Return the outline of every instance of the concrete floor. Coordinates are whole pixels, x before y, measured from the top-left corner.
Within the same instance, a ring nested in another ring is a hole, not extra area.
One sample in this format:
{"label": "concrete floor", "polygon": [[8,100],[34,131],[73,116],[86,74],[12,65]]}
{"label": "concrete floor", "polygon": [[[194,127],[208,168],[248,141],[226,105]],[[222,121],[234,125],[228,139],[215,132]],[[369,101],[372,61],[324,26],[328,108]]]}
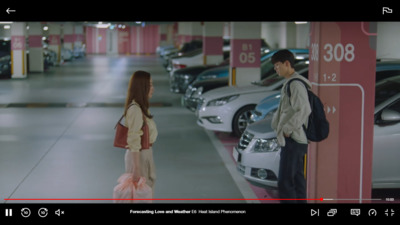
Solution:
{"label": "concrete floor", "polygon": [[[159,132],[158,140],[153,147],[157,174],[155,193],[156,202],[165,203],[232,203],[261,202],[257,200],[243,200],[266,197],[253,188],[238,174],[229,152],[215,133],[205,130],[197,125],[195,115],[180,105],[180,95],[169,93],[169,79],[160,59],[156,56],[89,56],[54,67],[43,73],[30,73],[27,79],[17,80],[0,80],[0,203],[40,202],[63,203],[111,203],[112,191],[117,182],[118,177],[124,172],[124,150],[113,147],[114,125],[122,114],[128,82],[132,73],[137,70],[145,70],[151,73],[155,90],[151,103],[151,112],[154,116]],[[199,199],[238,199],[236,200],[201,200]],[[6,199],[32,199],[30,200],[4,200]]]}

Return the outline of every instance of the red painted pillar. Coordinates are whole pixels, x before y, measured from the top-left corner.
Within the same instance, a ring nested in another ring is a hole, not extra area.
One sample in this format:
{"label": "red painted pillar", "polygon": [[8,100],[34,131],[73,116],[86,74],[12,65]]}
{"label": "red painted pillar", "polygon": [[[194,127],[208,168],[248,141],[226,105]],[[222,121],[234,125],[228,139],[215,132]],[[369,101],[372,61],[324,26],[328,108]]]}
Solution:
{"label": "red painted pillar", "polygon": [[74,28],[74,47],[76,47],[81,48],[82,46],[85,42],[85,36],[84,29],[82,25],[75,25]]}
{"label": "red painted pillar", "polygon": [[307,178],[308,188],[308,199],[325,198],[324,202],[341,203],[357,203],[366,202],[371,198],[373,137],[375,81],[376,61],[376,23],[352,22],[313,22],[311,26],[310,63],[309,80],[313,83],[313,91],[319,95],[325,106],[325,110],[330,126],[330,133],[328,138],[320,143],[311,143],[309,146]]}
{"label": "red painted pillar", "polygon": [[229,86],[245,86],[249,85],[253,81],[260,80],[261,76],[260,64],[261,50],[261,22],[231,22],[231,42],[230,65],[230,73]]}
{"label": "red painted pillar", "polygon": [[223,56],[223,22],[204,22],[203,29],[203,64],[206,65],[220,64],[224,59]]}
{"label": "red painted pillar", "polygon": [[51,23],[47,26],[49,26],[48,45],[49,45],[48,48],[56,53],[57,59],[56,65],[58,65],[63,62],[61,62],[61,25],[58,23]]}
{"label": "red painted pillar", "polygon": [[130,51],[130,27],[128,26],[123,26],[125,27],[118,28],[118,53],[122,55],[129,55]]}

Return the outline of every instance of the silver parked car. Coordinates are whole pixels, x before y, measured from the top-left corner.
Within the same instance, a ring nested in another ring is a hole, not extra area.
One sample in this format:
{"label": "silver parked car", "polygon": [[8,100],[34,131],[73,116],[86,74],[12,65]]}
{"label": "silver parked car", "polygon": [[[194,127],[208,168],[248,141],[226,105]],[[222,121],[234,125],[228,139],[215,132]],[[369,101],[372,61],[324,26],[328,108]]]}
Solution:
{"label": "silver parked car", "polygon": [[[398,161],[400,157],[400,74],[380,81],[376,85],[374,131],[372,185],[373,189],[384,188],[400,188],[400,164]],[[249,125],[243,134],[237,147],[234,148],[233,155],[237,163],[238,170],[247,180],[256,185],[268,188],[277,188],[280,154],[280,147],[277,142],[276,138],[276,134],[271,127],[272,114],[264,119]]]}

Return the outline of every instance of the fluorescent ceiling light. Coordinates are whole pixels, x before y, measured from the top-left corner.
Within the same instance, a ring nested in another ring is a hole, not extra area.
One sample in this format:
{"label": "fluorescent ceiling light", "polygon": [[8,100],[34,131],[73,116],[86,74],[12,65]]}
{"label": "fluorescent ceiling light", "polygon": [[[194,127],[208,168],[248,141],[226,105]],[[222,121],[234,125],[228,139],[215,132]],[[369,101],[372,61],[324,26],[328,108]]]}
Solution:
{"label": "fluorescent ceiling light", "polygon": [[97,24],[94,26],[97,28],[107,28],[111,26],[111,24],[109,23],[105,24],[101,23]]}

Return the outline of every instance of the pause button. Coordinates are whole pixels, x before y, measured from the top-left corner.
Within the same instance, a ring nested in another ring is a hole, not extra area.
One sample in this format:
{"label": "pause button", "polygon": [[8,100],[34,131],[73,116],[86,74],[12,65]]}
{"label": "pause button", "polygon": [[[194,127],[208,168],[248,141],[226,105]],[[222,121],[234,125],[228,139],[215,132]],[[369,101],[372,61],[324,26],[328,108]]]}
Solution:
{"label": "pause button", "polygon": [[11,217],[12,215],[12,209],[5,209],[5,216],[7,217]]}

